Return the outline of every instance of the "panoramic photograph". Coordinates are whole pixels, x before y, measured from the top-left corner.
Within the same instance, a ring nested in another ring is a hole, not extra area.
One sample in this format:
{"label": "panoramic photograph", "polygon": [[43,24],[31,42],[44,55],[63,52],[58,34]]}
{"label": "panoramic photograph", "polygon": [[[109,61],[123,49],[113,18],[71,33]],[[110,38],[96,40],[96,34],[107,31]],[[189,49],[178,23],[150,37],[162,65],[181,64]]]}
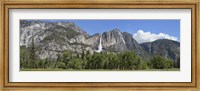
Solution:
{"label": "panoramic photograph", "polygon": [[75,20],[67,19],[21,19],[20,22],[20,44],[20,71],[180,71],[180,20],[128,20],[114,19],[110,20],[108,19],[104,20],[92,19]]}

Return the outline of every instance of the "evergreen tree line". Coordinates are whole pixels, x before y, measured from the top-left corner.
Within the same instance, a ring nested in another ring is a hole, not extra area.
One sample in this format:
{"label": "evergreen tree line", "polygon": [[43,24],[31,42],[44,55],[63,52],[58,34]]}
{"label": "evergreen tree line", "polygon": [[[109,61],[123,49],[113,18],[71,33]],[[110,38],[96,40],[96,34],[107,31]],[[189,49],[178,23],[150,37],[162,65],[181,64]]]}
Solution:
{"label": "evergreen tree line", "polygon": [[161,56],[156,56],[149,60],[143,60],[133,52],[128,51],[126,52],[117,53],[107,52],[103,52],[99,53],[89,54],[89,52],[85,53],[84,52],[80,55],[72,55],[75,54],[69,51],[64,52],[62,55],[58,53],[57,55],[57,59],[53,61],[48,59],[49,58],[44,59],[40,59],[36,56],[35,51],[34,41],[32,38],[32,45],[29,47],[28,48],[20,47],[20,68],[29,69],[74,69],[78,70],[83,69],[98,69],[119,70],[134,70],[153,69],[165,69],[176,68],[180,68],[180,58],[177,59],[177,61],[173,61],[165,58]]}
{"label": "evergreen tree line", "polygon": [[25,60],[25,52],[24,54],[22,50],[20,57],[21,61],[21,68],[36,69],[70,69],[68,70],[73,69],[79,70],[82,69],[94,69],[98,70],[98,69],[117,70],[134,70],[153,69],[162,69],[179,68],[180,66],[180,59],[175,62],[171,60],[165,58],[161,56],[156,56],[149,60],[141,60],[141,58],[137,56],[134,52],[128,52],[130,51],[119,53],[106,53],[108,52],[96,53],[92,54],[92,55],[88,53],[79,55],[73,55],[73,53],[68,51],[69,52],[65,52],[61,55],[62,54],[57,54],[57,59],[54,61],[47,59],[49,58],[44,59],[40,59],[36,57],[34,59],[32,55],[36,55],[31,52],[30,52],[28,60]]}

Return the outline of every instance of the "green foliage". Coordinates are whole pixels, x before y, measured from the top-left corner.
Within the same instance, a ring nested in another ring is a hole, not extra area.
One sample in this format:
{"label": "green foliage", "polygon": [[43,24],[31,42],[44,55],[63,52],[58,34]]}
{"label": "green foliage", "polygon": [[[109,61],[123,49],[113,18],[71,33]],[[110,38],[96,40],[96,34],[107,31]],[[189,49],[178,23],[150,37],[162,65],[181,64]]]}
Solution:
{"label": "green foliage", "polygon": [[[63,31],[63,32],[56,32],[57,33],[60,35],[66,36],[67,38],[73,38],[74,36],[77,36],[80,33],[76,32],[76,31],[68,27],[63,27],[63,26],[57,25],[54,29],[59,29],[59,30],[62,30],[62,29],[66,31]],[[55,31],[54,32],[55,32]]]}
{"label": "green foliage", "polygon": [[67,63],[69,61],[73,58],[72,53],[68,51],[67,51],[63,53],[62,60]]}
{"label": "green foliage", "polygon": [[[108,59],[105,61],[108,63],[107,66],[108,69],[119,69],[120,65],[120,60],[118,56],[116,55],[118,54],[109,54]],[[106,57],[106,56],[105,55],[105,57]],[[103,60],[103,59],[102,58],[102,60]]]}
{"label": "green foliage", "polygon": [[32,38],[32,43],[30,51],[30,60],[34,61],[35,60],[36,60],[35,47],[34,42],[34,38]]}
{"label": "green foliage", "polygon": [[23,46],[21,47],[20,48],[20,68],[24,68],[26,65],[25,58],[26,54],[26,50],[24,46]]}
{"label": "green foliage", "polygon": [[168,60],[166,58],[164,68],[167,68],[168,69],[173,67],[173,61],[169,60]]}
{"label": "green foliage", "polygon": [[174,63],[174,68],[180,68],[180,57],[178,57],[176,61]]}
{"label": "green foliage", "polygon": [[[133,52],[129,52],[129,51],[121,53],[105,52],[90,54],[88,53],[90,52],[84,52],[80,54],[76,54],[69,51],[63,52],[64,53],[59,53],[57,54],[57,58],[55,61],[49,60],[47,59],[49,58],[43,59],[37,59],[37,60],[30,57],[29,56],[29,60],[26,62],[24,57],[26,52],[25,49],[26,48],[21,48],[20,55],[20,67],[24,69],[24,68],[35,69],[66,69],[73,70],[88,69],[96,70],[100,69],[115,70],[137,70],[156,69],[170,69],[174,67],[174,65],[173,61],[170,60],[160,56],[156,56],[150,60],[141,60],[139,56],[138,56]],[[32,47],[31,47],[29,51],[34,51]]]}
{"label": "green foliage", "polygon": [[62,60],[61,61],[61,56],[58,52],[57,57],[57,62],[61,62]]}
{"label": "green foliage", "polygon": [[59,42],[57,41],[61,42],[65,41],[65,38],[62,36],[61,36],[59,32],[55,33],[52,33],[48,36],[43,39],[43,42],[50,41],[54,40],[55,42]]}
{"label": "green foliage", "polygon": [[66,66],[64,62],[57,62],[56,64],[56,68],[65,69],[66,69]]}
{"label": "green foliage", "polygon": [[138,67],[141,65],[141,61],[139,57],[133,52],[126,52],[124,53],[123,53],[120,55],[121,57],[120,56],[121,60],[120,64],[121,62],[121,67],[119,68],[124,69],[139,69],[142,67]]}
{"label": "green foliage", "polygon": [[148,66],[148,62],[146,61],[142,61],[141,66],[142,68],[140,69],[149,69],[151,67]]}
{"label": "green foliage", "polygon": [[79,33],[75,31],[70,29],[71,30],[66,31],[65,33],[68,38],[73,38],[73,37],[78,35]]}
{"label": "green foliage", "polygon": [[26,46],[21,46],[20,49],[20,68],[33,68],[34,69],[38,67],[39,63],[40,62],[36,61],[40,59],[37,59],[37,57],[35,53],[35,50],[34,39],[32,36],[32,42],[30,47],[28,48],[24,47]]}
{"label": "green foliage", "polygon": [[83,63],[81,59],[79,58],[74,58],[69,61],[67,66],[69,67],[67,68],[74,69],[82,69],[82,63]]}
{"label": "green foliage", "polygon": [[155,56],[154,58],[150,60],[151,64],[151,67],[155,69],[168,69],[173,67],[173,61],[166,59],[163,57],[159,56]]}
{"label": "green foliage", "polygon": [[[57,25],[57,26],[53,28],[49,28],[49,29],[45,31],[51,31],[51,34],[49,36],[45,37],[43,41],[46,42],[44,41],[49,41],[53,40],[57,42],[60,41],[61,42],[65,41],[65,37],[69,38],[69,39],[73,38],[78,35],[80,34],[80,33],[74,30],[67,27],[62,27],[64,26]],[[56,31],[58,30],[64,30],[62,31]]]}
{"label": "green foliage", "polygon": [[180,56],[177,60],[177,64],[176,62],[177,65],[177,68],[180,68]]}

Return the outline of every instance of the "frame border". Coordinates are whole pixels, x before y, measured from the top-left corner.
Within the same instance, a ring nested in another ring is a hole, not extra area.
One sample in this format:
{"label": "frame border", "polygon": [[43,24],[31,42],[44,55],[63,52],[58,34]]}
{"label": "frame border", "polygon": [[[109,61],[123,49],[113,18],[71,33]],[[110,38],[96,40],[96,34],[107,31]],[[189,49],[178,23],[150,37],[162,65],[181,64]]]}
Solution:
{"label": "frame border", "polygon": [[[199,84],[197,83],[198,77],[197,71],[199,71],[199,69],[197,69],[197,49],[197,41],[198,19],[198,3],[196,2],[164,2],[166,3],[160,2],[159,3],[153,2],[113,2],[115,1],[109,2],[100,2],[102,3],[96,2],[45,2],[16,2],[4,1],[6,2],[2,2],[2,16],[3,22],[2,20],[3,44],[3,88],[14,87],[25,87],[23,88],[32,87],[77,87],[128,87],[185,87],[196,88]],[[9,9],[14,9],[12,8],[27,9],[32,9],[30,8],[39,9],[49,9],[47,8],[54,9],[75,8],[82,9],[80,8],[101,9],[105,9],[109,8],[118,9],[124,8],[122,9],[129,9],[133,8],[140,9],[188,9],[188,8],[192,10],[192,32],[191,30],[192,36],[192,82],[172,82],[167,82],[163,83],[159,82],[145,82],[147,83],[141,82],[118,82],[120,83],[105,82],[101,83],[93,82],[69,83],[58,83],[54,82],[48,83],[44,82],[40,83],[40,82],[35,83],[25,82],[21,83],[13,82],[9,82],[8,62],[9,57],[8,53],[9,47],[8,41],[9,41],[8,33],[9,35],[9,28],[8,30],[9,23],[8,18],[9,20]]]}

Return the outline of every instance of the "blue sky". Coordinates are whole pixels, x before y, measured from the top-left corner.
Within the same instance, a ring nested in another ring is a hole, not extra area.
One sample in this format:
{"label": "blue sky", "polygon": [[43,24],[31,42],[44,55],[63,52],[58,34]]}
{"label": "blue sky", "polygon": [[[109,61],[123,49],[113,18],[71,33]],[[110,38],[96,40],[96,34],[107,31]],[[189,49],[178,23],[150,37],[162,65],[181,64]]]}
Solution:
{"label": "blue sky", "polygon": [[109,31],[115,28],[121,29],[120,30],[120,31],[125,32],[131,33],[133,35],[139,30],[143,30],[145,32],[151,32],[152,34],[156,34],[163,33],[167,34],[171,36],[177,37],[178,40],[180,40],[180,20],[44,20],[47,21],[55,22],[62,21],[69,22],[73,22],[80,27],[85,31],[91,35],[95,34],[96,33],[101,33],[107,31]]}
{"label": "blue sky", "polygon": [[157,34],[162,32],[163,33],[169,34],[169,35],[177,37],[179,40],[180,34],[180,20],[63,20],[61,21],[73,22],[77,25],[79,26],[85,31],[91,35],[92,35],[98,32],[99,33],[106,32],[104,31],[109,31],[115,28],[117,28],[121,30],[123,32],[128,32],[132,34],[136,33],[138,30],[142,30],[146,32],[149,32]]}

